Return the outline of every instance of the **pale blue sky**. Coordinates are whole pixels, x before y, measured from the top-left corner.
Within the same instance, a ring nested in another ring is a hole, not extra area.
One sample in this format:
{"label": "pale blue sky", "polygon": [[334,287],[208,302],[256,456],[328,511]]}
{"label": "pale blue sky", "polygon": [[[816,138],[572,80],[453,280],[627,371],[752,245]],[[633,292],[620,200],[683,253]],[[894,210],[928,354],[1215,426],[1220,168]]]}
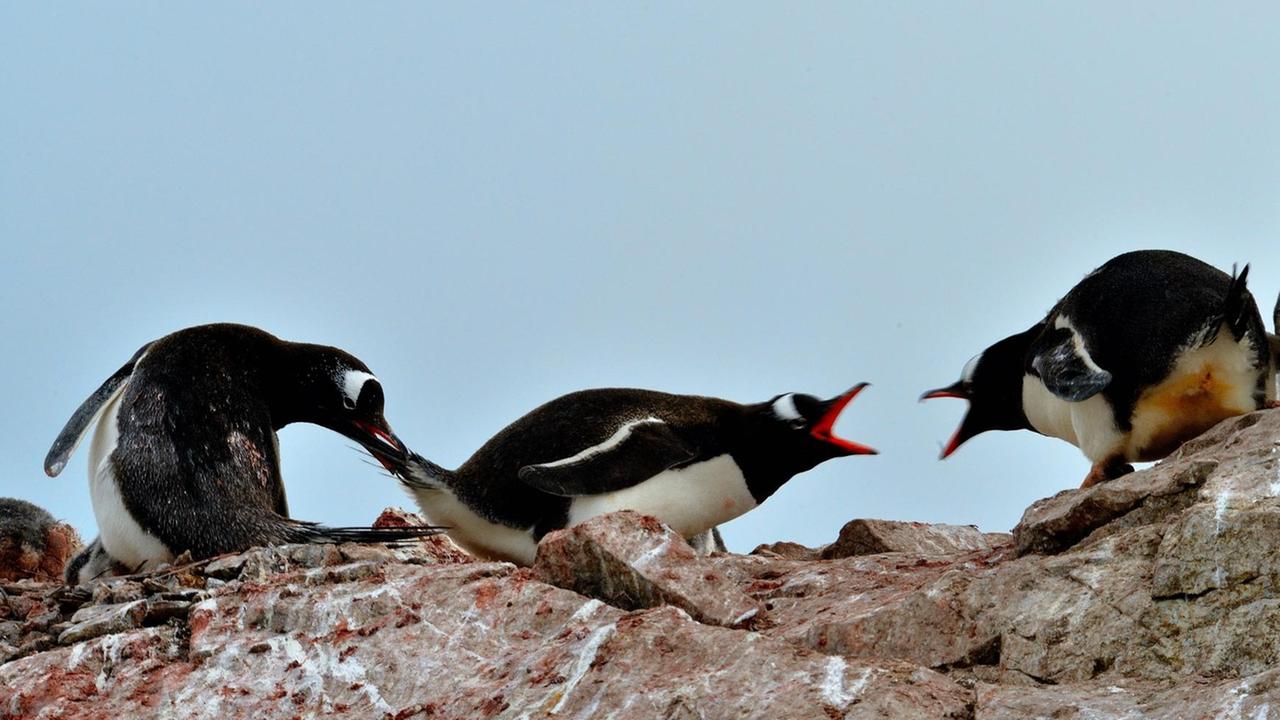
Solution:
{"label": "pale blue sky", "polygon": [[[29,498],[93,535],[83,448],[60,478],[43,477],[41,459],[74,407],[142,343],[184,326],[213,321],[249,322],[289,339],[336,344],[361,357],[385,383],[390,423],[415,450],[452,467],[508,422],[553,396],[584,387],[627,385],[756,401],[791,390],[831,396],[862,380],[873,382],[840,424],[841,433],[879,448],[883,455],[835,461],[795,479],[762,507],[724,528],[733,550],[780,538],[821,544],[856,516],[972,524],[1007,531],[1031,501],[1078,484],[1089,464],[1072,446],[1024,432],[982,435],[944,463],[935,455],[964,412],[963,402],[915,403],[920,391],[954,381],[966,359],[992,341],[1031,325],[1088,270],[1125,249],[1180,248],[1221,267],[1252,261],[1252,287],[1268,311],[1280,287],[1280,42],[1280,5],[1259,4],[1053,3],[678,3],[78,4],[0,4],[0,376],[8,381],[0,424],[0,494]],[[332,524],[368,523],[382,506],[412,502],[331,432],[295,425],[280,435],[293,514]]]}

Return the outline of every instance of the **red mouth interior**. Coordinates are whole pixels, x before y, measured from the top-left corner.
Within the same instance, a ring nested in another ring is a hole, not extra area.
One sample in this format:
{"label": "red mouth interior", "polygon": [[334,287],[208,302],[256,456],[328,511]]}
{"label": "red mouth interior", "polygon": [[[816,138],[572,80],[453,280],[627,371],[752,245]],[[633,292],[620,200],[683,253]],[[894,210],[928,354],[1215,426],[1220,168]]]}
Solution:
{"label": "red mouth interior", "polygon": [[939,459],[945,459],[955,452],[961,444],[960,437],[960,428],[957,429],[940,455]]}
{"label": "red mouth interior", "polygon": [[843,410],[868,384],[863,383],[850,390],[835,401],[820,420],[811,430],[811,436],[840,448],[851,454],[877,454],[876,450],[868,446],[853,442],[834,435],[833,430],[835,423]]}
{"label": "red mouth interior", "polygon": [[[390,448],[394,453],[399,454],[403,452],[403,446],[392,434],[370,423],[355,420],[354,424],[363,432],[375,438]],[[397,468],[389,459],[377,452],[370,452],[388,471],[395,472]]]}
{"label": "red mouth interior", "polygon": [[938,390],[927,393],[921,397],[921,400],[944,398],[969,399],[967,397],[957,392],[948,390]]}

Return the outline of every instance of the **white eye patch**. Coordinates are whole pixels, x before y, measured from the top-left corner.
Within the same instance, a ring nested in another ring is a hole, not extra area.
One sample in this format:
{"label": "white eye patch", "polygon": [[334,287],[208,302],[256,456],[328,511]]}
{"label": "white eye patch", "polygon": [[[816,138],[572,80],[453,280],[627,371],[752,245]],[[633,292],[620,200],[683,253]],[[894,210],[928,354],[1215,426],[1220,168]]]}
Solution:
{"label": "white eye patch", "polygon": [[961,376],[961,380],[966,383],[972,384],[974,374],[979,363],[982,357],[982,353],[980,353],[969,360],[962,369]]}
{"label": "white eye patch", "polygon": [[375,376],[367,372],[356,370],[348,370],[341,373],[338,378],[339,386],[343,394],[344,404],[347,408],[355,408],[357,404],[362,389],[365,383],[370,380],[378,381]]}
{"label": "white eye patch", "polygon": [[803,419],[797,408],[794,401],[794,393],[788,393],[775,400],[772,406],[772,410],[776,417],[785,421],[791,421]]}

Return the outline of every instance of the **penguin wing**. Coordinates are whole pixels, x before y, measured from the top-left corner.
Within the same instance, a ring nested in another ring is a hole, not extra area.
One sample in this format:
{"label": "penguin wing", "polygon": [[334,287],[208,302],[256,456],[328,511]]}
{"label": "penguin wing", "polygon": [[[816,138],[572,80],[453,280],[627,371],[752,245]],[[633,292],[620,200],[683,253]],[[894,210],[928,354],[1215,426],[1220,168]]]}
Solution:
{"label": "penguin wing", "polygon": [[1077,402],[1085,400],[1099,393],[1109,385],[1112,379],[1112,374],[1096,365],[1079,339],[1075,331],[1068,327],[1051,328],[1034,342],[1031,349],[1030,365],[1050,392],[1068,402]]}
{"label": "penguin wing", "polygon": [[592,495],[616,491],[638,484],[668,469],[687,462],[696,456],[696,450],[683,440],[662,420],[651,417],[626,423],[608,439],[569,457],[546,463],[524,466],[517,472],[520,480],[541,491],[560,496]]}
{"label": "penguin wing", "polygon": [[141,348],[117,371],[112,375],[78,407],[55,440],[44,461],[44,468],[47,476],[56,477],[63,469],[90,426],[96,421],[102,409],[123,387],[126,381],[133,372],[137,363],[152,344],[148,343]]}

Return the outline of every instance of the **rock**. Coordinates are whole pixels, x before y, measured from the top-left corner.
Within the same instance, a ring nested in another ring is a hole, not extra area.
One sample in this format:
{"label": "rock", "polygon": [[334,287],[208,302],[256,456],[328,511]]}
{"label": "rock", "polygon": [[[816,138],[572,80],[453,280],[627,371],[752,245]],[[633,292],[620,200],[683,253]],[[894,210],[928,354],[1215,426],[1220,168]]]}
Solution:
{"label": "rock", "polygon": [[751,551],[750,555],[757,555],[794,560],[815,560],[820,559],[824,548],[811,548],[795,542],[783,541],[759,545]]}
{"label": "rock", "polygon": [[1028,718],[1053,718],[1057,720],[1094,720],[1102,718],[1232,718],[1265,720],[1275,717],[1280,708],[1280,670],[1272,670],[1246,678],[1214,681],[1199,680],[1172,687],[1159,683],[1119,680],[1114,683],[1093,683],[1081,685],[1037,686],[977,685],[975,718],[979,720],[1024,720]]}
{"label": "rock", "polygon": [[539,545],[532,573],[538,580],[607,602],[623,609],[651,608],[666,604],[682,608],[698,621],[728,627],[737,627],[760,621],[763,608],[760,603],[747,596],[690,547],[680,535],[654,518],[631,511],[622,511],[593,518],[567,529],[548,534]]}
{"label": "rock", "polygon": [[62,645],[72,644],[104,635],[118,633],[141,627],[143,621],[147,614],[147,601],[137,600],[126,604],[94,606],[79,610],[72,618],[73,625],[59,634],[58,641]]}
{"label": "rock", "polygon": [[[701,559],[669,529],[633,513],[602,517],[545,539],[533,570],[434,553],[428,545],[261,548],[237,556],[79,588],[31,582],[0,584],[0,718],[259,717],[537,718],[542,717],[1012,718],[1273,717],[1280,712],[1280,410],[1228,419],[1155,467],[1088,489],[1067,491],[1029,508],[1013,539],[961,531],[965,544],[938,542],[937,527],[867,521],[852,524],[892,551],[825,559],[804,546],[773,544],[747,556],[719,553]],[[765,608],[742,627],[728,628],[743,607]]]}
{"label": "rock", "polygon": [[67,562],[83,547],[79,537],[72,526],[58,522],[46,511],[28,502],[11,498],[0,498],[0,581],[14,581],[29,579],[43,582],[60,581]]}
{"label": "rock", "polygon": [[918,555],[943,555],[967,553],[977,550],[988,550],[992,548],[991,540],[974,526],[967,526],[859,519],[848,523],[842,528],[836,541],[824,547],[820,554],[822,559],[831,559],[890,552],[900,552]]}
{"label": "rock", "polygon": [[138,629],[0,665],[0,685],[8,695],[0,705],[13,715],[89,719],[147,715],[222,718],[294,717],[345,714],[355,717],[592,717],[612,713],[620,717],[892,717],[967,718],[971,693],[940,674],[904,663],[850,660],[817,654],[751,632],[704,626],[672,606],[630,613],[537,581],[508,563],[474,563],[449,566],[388,565],[385,576],[338,582],[306,591],[284,577],[251,593],[208,599],[192,610],[188,656],[173,628]]}

